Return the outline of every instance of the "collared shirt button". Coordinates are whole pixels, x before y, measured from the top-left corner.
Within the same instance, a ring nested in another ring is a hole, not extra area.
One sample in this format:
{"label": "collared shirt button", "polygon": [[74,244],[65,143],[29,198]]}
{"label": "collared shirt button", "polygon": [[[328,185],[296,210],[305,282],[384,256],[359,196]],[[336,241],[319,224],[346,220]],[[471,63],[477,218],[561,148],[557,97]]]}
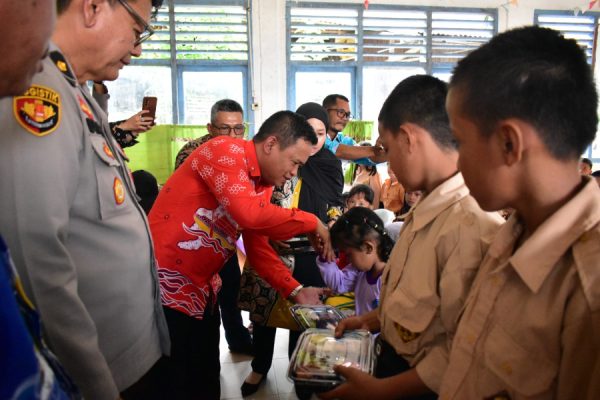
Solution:
{"label": "collared shirt button", "polygon": [[164,217],[165,220],[168,220],[170,216],[168,215],[170,214],[166,214]]}
{"label": "collared shirt button", "polygon": [[286,276],[285,281],[290,281],[290,279],[291,278],[287,277]]}
{"label": "collared shirt button", "polygon": [[181,263],[182,265],[182,260],[180,259],[176,259],[176,264],[180,265]]}

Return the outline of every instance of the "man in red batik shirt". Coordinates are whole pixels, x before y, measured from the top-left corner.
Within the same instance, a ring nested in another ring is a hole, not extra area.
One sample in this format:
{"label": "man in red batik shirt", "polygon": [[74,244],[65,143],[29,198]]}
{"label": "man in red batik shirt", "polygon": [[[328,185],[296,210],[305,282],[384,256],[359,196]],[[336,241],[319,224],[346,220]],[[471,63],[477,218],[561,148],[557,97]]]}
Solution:
{"label": "man in red batik shirt", "polygon": [[298,168],[306,162],[317,142],[317,138],[312,128],[302,116],[289,111],[281,111],[268,118],[251,141],[222,136],[210,140],[196,149],[171,177],[161,191],[149,216],[158,261],[161,295],[170,332],[172,346],[167,365],[167,378],[174,384],[173,397],[179,399],[220,399],[219,330],[219,314],[216,299],[221,283],[218,273],[229,257],[235,255],[235,243],[241,232],[249,261],[260,275],[284,296],[298,303],[317,304],[323,288],[303,288],[291,275],[269,244],[269,239],[284,240],[302,233],[310,233],[315,240],[320,240],[325,254],[331,254],[328,229],[312,214],[295,209],[285,209],[271,204],[270,200],[274,185],[278,186],[297,174]]}

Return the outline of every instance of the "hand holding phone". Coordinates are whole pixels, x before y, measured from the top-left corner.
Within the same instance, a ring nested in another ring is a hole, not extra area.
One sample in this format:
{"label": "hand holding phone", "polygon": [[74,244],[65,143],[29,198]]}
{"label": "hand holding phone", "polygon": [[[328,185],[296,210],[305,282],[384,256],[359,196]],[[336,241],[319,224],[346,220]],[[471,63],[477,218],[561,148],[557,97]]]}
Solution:
{"label": "hand holding phone", "polygon": [[155,122],[156,111],[157,101],[157,97],[155,97],[147,96],[143,98],[142,106],[142,110],[146,110],[147,111],[144,115],[144,117],[151,117],[152,119],[152,123],[154,126]]}

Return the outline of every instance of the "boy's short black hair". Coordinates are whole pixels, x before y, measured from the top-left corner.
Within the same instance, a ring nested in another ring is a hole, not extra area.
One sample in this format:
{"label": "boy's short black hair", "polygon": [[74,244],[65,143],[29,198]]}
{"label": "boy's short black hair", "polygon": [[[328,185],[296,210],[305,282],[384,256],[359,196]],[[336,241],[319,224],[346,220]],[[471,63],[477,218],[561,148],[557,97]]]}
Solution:
{"label": "boy's short black hair", "polygon": [[374,192],[370,186],[363,184],[357,184],[352,187],[348,194],[347,200],[354,196],[358,194],[362,193],[365,199],[368,203],[372,205],[373,204],[374,196]]}
{"label": "boy's short black hair", "polygon": [[405,123],[413,123],[425,129],[439,146],[446,149],[456,149],[456,142],[450,130],[448,116],[446,111],[445,104],[448,89],[446,83],[435,77],[426,75],[415,75],[401,81],[393,90],[385,101],[379,114],[378,120],[381,125],[395,135],[399,130],[400,126]]}
{"label": "boy's short black hair", "polygon": [[589,166],[590,169],[592,169],[593,165],[591,160],[587,158],[581,158],[580,162],[584,163]]}
{"label": "boy's short black hair", "polygon": [[274,136],[278,138],[279,145],[282,150],[296,143],[299,138],[309,142],[313,145],[317,145],[317,137],[312,127],[302,115],[289,111],[279,111],[269,117],[261,126],[253,139],[255,143],[261,143],[270,136]]}
{"label": "boy's short black hair", "polygon": [[597,171],[592,172],[591,176],[596,177],[600,177],[600,170],[595,170]]}
{"label": "boy's short black hair", "polygon": [[449,88],[458,90],[462,99],[461,112],[476,123],[482,135],[491,135],[499,121],[509,118],[518,118],[532,125],[551,154],[558,159],[577,159],[594,139],[598,122],[597,111],[597,95],[591,67],[587,63],[586,55],[574,40],[564,38],[559,32],[545,28],[532,26],[511,30],[494,37],[490,41],[471,53],[457,64]]}
{"label": "boy's short black hair", "polygon": [[340,94],[330,94],[323,99],[322,105],[327,111],[327,108],[331,107],[336,105],[338,99],[342,100],[349,103],[349,99],[347,97]]}

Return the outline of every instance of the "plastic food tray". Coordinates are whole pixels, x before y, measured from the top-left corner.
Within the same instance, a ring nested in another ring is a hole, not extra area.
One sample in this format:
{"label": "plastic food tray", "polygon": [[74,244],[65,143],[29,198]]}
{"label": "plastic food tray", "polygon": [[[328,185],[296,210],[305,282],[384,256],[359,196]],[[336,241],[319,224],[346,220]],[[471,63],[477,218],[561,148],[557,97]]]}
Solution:
{"label": "plastic food tray", "polygon": [[293,317],[301,328],[306,329],[311,328],[334,329],[338,322],[346,316],[334,307],[327,305],[316,305],[312,306],[306,305],[294,305],[289,308]]}
{"label": "plastic food tray", "polygon": [[319,329],[307,329],[300,336],[295,350],[291,358],[288,370],[288,377],[298,385],[311,389],[317,392],[332,389],[344,380],[334,372],[333,367],[337,365],[342,365],[356,368],[367,373],[371,374],[373,370],[373,343],[372,336],[367,330],[359,330],[347,331],[341,338],[335,339],[333,330]]}

